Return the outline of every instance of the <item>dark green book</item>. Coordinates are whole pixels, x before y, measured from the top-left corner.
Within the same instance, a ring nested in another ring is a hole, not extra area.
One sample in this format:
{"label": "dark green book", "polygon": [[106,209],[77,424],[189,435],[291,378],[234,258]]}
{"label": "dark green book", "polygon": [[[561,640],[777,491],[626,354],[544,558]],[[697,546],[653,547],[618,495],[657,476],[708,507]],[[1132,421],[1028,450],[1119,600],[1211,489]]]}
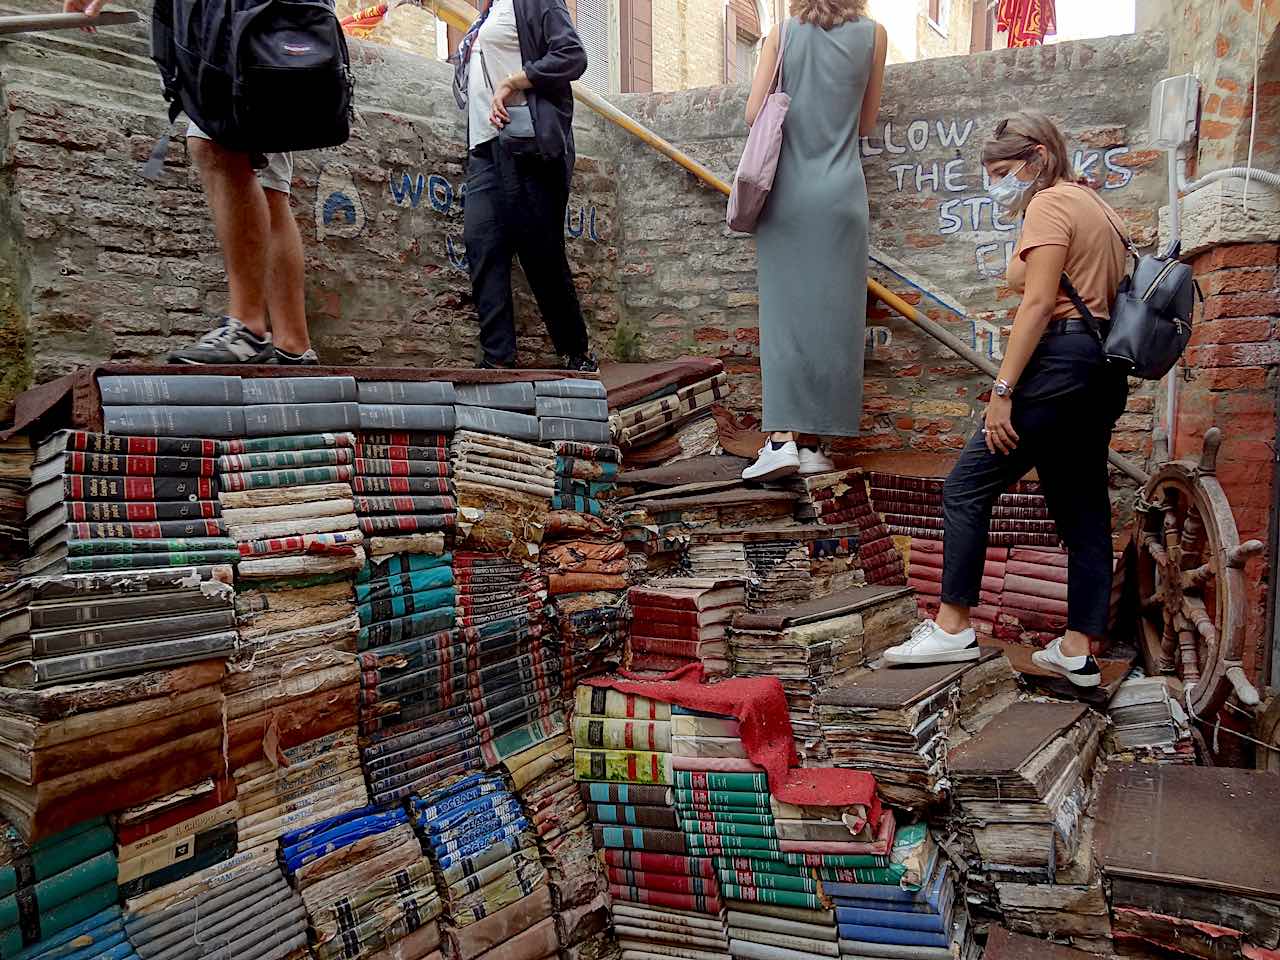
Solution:
{"label": "dark green book", "polygon": [[126,569],[143,569],[161,567],[178,567],[233,563],[240,559],[239,549],[216,549],[212,550],[177,552],[157,552],[85,556],[71,556],[66,559],[66,569],[68,573],[74,573]]}
{"label": "dark green book", "polygon": [[767,775],[763,773],[737,773],[690,771],[677,771],[675,784],[677,788],[697,790],[747,792],[763,795],[764,804],[768,804],[768,784]]}
{"label": "dark green book", "polygon": [[117,902],[118,889],[113,877],[111,882],[102,884],[73,899],[47,910],[41,910],[28,916],[24,925],[0,927],[0,957],[10,957],[22,951],[24,947],[40,942],[89,918]]}
{"label": "dark green book", "polygon": [[0,899],[0,928],[20,926],[24,916],[34,910],[43,914],[78,898],[103,885],[115,885],[117,866],[114,851],[109,850],[35,883],[29,890],[31,894],[20,897],[15,893]]}
{"label": "dark green book", "polygon": [[771,868],[765,861],[760,861],[760,868],[747,871],[739,871],[724,869],[717,869],[718,878],[722,885],[738,885],[769,888],[817,895],[819,891],[819,882],[811,877],[803,877],[772,872]]}
{"label": "dark green book", "polygon": [[370,562],[357,574],[356,584],[368,584],[399,575],[409,574],[419,571],[424,571],[439,567],[451,567],[453,558],[451,553],[446,552],[440,555],[422,554],[394,554],[382,560]]}
{"label": "dark green book", "polygon": [[87,829],[81,829],[82,825],[48,838],[28,849],[13,833],[7,838],[12,849],[14,864],[0,868],[0,896],[8,897],[21,886],[26,887],[51,877],[112,849],[114,844],[114,833],[103,819],[86,821]]}
{"label": "dark green book", "polygon": [[454,580],[451,566],[438,566],[433,568],[389,577],[367,583],[356,584],[355,595],[358,603],[362,603],[452,586]]}
{"label": "dark green book", "polygon": [[721,883],[721,895],[724,899],[818,910],[824,910],[828,908],[817,895],[800,892],[763,887]]}
{"label": "dark green book", "polygon": [[68,557],[121,554],[178,553],[217,551],[238,551],[237,543],[234,539],[222,537],[195,537],[191,538],[161,539],[94,539],[72,540],[68,543]]}

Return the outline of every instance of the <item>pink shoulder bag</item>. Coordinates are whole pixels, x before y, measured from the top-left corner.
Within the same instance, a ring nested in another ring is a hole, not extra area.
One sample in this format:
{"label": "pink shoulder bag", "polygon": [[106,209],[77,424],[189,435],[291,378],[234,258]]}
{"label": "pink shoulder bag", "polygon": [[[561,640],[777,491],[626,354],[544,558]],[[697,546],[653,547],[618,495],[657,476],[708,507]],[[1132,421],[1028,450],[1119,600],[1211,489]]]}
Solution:
{"label": "pink shoulder bag", "polygon": [[770,91],[750,131],[733,183],[727,206],[726,223],[732,231],[754,233],[774,183],[783,137],[783,126],[792,98],[781,89],[782,68],[787,22],[784,18],[780,25],[778,55]]}

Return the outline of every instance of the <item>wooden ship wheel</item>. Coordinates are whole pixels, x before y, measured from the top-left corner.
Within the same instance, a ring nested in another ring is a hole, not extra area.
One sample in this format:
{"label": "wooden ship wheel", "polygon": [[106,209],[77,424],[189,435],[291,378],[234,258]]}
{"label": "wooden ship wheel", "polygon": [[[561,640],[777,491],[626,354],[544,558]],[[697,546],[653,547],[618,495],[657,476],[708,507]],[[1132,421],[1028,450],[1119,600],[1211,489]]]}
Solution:
{"label": "wooden ship wheel", "polygon": [[1184,702],[1196,717],[1211,721],[1233,693],[1249,709],[1258,705],[1260,696],[1243,671],[1242,660],[1246,615],[1245,562],[1264,547],[1257,539],[1241,544],[1230,506],[1215,473],[1222,434],[1216,426],[1206,433],[1200,458],[1169,461],[1158,468],[1146,485],[1137,507],[1139,612],[1139,641],[1146,668],[1151,675],[1175,675],[1183,682]]}

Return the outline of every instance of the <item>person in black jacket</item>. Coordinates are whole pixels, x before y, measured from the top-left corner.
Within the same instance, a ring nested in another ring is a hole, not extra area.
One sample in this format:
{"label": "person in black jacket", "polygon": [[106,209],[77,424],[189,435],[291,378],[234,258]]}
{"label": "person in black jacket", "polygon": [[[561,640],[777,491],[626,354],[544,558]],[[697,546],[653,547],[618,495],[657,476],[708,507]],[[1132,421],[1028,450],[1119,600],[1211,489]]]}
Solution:
{"label": "person in black jacket", "polygon": [[[590,372],[598,368],[589,346],[587,330],[566,257],[564,223],[575,158],[571,82],[586,72],[586,55],[563,0],[491,0],[461,42],[455,62],[455,97],[468,115],[469,152],[466,185],[464,237],[474,297],[479,314],[483,367],[515,367],[516,341],[511,284],[511,256],[518,255],[554,345],[567,369]],[[510,134],[528,133],[511,118],[524,119],[526,108],[534,133],[510,144],[501,132],[510,124]]]}

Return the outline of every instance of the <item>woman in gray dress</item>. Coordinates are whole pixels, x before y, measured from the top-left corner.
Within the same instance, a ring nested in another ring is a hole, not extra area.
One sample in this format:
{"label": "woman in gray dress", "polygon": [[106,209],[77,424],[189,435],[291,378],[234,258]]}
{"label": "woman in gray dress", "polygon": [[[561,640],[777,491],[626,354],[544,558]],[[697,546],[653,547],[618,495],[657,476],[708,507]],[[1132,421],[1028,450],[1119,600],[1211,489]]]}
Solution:
{"label": "woman in gray dress", "polygon": [[[781,86],[791,99],[775,181],[757,229],[760,344],[763,387],[763,428],[771,433],[756,461],[742,473],[745,480],[767,481],[795,473],[821,473],[835,468],[819,447],[820,437],[857,437],[861,422],[866,317],[869,210],[859,150],[861,134],[871,133],[879,112],[887,45],[885,28],[864,17],[865,0],[791,0],[791,19],[787,20]],[[753,124],[768,94],[779,52],[779,27],[774,27],[763,46],[747,107],[747,123]]]}

